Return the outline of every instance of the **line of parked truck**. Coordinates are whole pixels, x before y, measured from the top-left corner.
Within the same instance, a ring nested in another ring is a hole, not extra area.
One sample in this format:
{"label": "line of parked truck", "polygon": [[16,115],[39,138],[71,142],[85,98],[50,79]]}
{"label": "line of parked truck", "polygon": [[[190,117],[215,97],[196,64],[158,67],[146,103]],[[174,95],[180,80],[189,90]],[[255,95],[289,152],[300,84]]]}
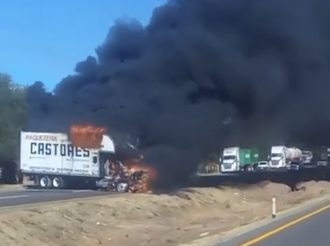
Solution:
{"label": "line of parked truck", "polygon": [[223,149],[222,155],[219,159],[219,171],[222,173],[230,173],[246,171],[275,170],[298,170],[302,168],[312,168],[318,166],[326,166],[330,165],[330,148],[322,147],[315,151],[307,150],[302,150],[296,147],[278,146],[272,146],[269,151],[262,152],[257,148],[248,148],[232,147]]}

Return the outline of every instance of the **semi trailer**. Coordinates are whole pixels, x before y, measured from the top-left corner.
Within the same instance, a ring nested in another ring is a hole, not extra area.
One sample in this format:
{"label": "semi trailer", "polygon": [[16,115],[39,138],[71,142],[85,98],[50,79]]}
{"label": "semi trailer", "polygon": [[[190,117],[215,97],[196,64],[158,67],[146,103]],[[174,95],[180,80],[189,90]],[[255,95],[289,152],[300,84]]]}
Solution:
{"label": "semi trailer", "polygon": [[93,187],[107,189],[112,188],[119,192],[125,192],[129,190],[132,179],[137,180],[143,174],[143,170],[129,169],[116,159],[116,154],[115,143],[109,135],[101,134],[99,147],[94,149],[90,148],[83,148],[73,144],[68,134],[64,133],[32,132],[28,132],[20,131],[20,172],[34,181],[36,185],[46,189],[53,188],[64,188],[82,186]]}

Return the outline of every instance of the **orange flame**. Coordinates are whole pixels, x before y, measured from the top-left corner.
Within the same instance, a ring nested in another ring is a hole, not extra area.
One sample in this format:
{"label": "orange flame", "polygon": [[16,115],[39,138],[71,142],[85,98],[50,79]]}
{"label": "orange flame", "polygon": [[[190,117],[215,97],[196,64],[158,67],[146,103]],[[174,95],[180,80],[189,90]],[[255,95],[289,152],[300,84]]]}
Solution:
{"label": "orange flame", "polygon": [[79,148],[95,149],[99,149],[101,146],[103,134],[105,133],[106,129],[105,127],[95,127],[90,125],[84,126],[78,125],[74,125],[70,127],[70,138],[74,146],[81,147]]}
{"label": "orange flame", "polygon": [[126,166],[128,170],[132,172],[141,171],[145,172],[145,176],[140,179],[132,185],[131,186],[131,192],[142,193],[151,192],[151,182],[156,176],[156,170],[146,165],[138,163],[125,163],[124,165]]}

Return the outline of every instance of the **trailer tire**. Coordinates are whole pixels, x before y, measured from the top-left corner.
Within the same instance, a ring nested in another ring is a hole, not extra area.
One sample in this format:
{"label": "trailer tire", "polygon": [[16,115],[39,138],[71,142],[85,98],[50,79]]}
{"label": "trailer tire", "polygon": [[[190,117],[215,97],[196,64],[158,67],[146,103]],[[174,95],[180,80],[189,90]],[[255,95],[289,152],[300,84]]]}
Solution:
{"label": "trailer tire", "polygon": [[54,178],[53,176],[51,183],[52,181],[52,187],[57,189],[61,189],[65,187],[65,183],[63,178],[61,177],[55,176]]}
{"label": "trailer tire", "polygon": [[245,167],[245,170],[246,172],[250,172],[254,171],[253,166],[249,165]]}
{"label": "trailer tire", "polygon": [[51,179],[47,176],[42,176],[44,175],[38,177],[38,185],[42,188],[51,188],[52,184]]}

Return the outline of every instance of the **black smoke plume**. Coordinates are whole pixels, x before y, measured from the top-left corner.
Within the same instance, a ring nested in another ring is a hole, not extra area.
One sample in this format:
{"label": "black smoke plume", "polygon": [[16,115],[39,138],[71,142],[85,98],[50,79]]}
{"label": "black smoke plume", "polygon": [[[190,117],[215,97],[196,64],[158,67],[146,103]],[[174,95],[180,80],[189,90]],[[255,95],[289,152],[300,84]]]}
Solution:
{"label": "black smoke plume", "polygon": [[53,94],[45,92],[40,81],[30,87],[28,99],[32,109],[29,125],[37,130],[54,130],[60,126],[68,128],[69,124],[83,122],[106,126],[114,136],[126,133],[140,139],[140,149],[146,154],[148,164],[157,166],[165,180],[175,180],[186,176],[195,170],[199,161],[211,151],[219,152],[223,146],[242,144],[252,146],[270,143],[292,142],[313,145],[328,143],[330,138],[330,35],[330,1],[323,0],[172,0],[154,10],[149,24],[145,28],[136,20],[117,20],[110,30],[103,44],[96,48],[97,58],[90,56],[76,65],[75,74],[64,78],[56,87]]}

